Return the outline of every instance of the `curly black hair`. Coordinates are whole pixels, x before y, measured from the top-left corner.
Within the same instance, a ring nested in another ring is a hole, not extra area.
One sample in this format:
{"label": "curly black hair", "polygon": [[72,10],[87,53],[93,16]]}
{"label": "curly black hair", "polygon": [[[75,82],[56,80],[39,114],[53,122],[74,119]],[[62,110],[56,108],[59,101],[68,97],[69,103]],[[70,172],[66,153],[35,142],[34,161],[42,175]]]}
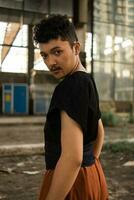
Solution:
{"label": "curly black hair", "polygon": [[70,44],[71,45],[75,42],[79,41],[78,40],[73,23],[69,21],[68,17],[65,15],[61,15],[57,14],[59,15],[51,15],[42,20],[41,21],[41,22],[35,25],[33,29],[33,40],[34,40],[36,44],[41,43],[46,43],[53,39],[57,39],[59,38],[64,41],[68,41]]}

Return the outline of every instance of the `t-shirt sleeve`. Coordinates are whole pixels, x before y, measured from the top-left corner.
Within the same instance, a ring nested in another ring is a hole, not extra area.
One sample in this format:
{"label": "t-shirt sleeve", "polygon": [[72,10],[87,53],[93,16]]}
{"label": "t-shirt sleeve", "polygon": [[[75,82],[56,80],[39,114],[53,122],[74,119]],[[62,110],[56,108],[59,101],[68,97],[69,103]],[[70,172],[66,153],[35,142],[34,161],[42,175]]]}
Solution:
{"label": "t-shirt sleeve", "polygon": [[83,132],[85,132],[87,127],[88,110],[89,104],[89,88],[83,84],[82,80],[81,80],[74,78],[70,79],[65,82],[58,87],[56,88],[53,100],[51,109],[57,109],[65,111],[69,116],[79,124]]}

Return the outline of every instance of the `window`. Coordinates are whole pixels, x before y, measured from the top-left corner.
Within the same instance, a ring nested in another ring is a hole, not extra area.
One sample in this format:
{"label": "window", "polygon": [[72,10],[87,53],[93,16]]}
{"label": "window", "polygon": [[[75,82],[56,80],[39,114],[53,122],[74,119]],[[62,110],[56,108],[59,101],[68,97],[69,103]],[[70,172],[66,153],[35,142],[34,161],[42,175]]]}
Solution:
{"label": "window", "polygon": [[27,44],[28,46],[27,29],[27,25],[22,25],[22,26],[18,23],[14,23],[8,22],[10,23],[0,22],[0,28],[1,32],[0,37],[0,70],[4,72],[12,72],[23,73],[27,73],[27,59],[28,51]]}

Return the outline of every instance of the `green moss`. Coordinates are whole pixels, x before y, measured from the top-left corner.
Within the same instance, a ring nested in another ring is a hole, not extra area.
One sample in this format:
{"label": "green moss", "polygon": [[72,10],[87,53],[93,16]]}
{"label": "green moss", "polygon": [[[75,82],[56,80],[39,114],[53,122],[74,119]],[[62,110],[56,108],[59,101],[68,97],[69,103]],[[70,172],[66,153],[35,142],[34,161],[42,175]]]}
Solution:
{"label": "green moss", "polygon": [[134,115],[130,115],[129,118],[129,123],[134,123]]}
{"label": "green moss", "polygon": [[104,125],[107,126],[117,126],[120,122],[121,120],[118,116],[111,112],[102,112],[102,118],[101,116]]}
{"label": "green moss", "polygon": [[109,151],[114,152],[112,153],[123,152],[121,153],[125,152],[134,153],[134,143],[127,142],[123,141],[125,142],[110,143],[108,143],[104,144],[104,145],[103,149]]}

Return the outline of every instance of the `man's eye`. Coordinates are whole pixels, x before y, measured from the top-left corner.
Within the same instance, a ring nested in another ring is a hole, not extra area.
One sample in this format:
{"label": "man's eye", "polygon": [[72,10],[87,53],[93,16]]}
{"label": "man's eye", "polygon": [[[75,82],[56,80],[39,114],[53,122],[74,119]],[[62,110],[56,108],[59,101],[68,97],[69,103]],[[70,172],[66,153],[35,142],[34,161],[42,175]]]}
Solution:
{"label": "man's eye", "polygon": [[53,53],[57,56],[61,54],[63,52],[60,50],[58,50]]}
{"label": "man's eye", "polygon": [[47,55],[41,55],[43,59],[43,60],[47,59]]}

